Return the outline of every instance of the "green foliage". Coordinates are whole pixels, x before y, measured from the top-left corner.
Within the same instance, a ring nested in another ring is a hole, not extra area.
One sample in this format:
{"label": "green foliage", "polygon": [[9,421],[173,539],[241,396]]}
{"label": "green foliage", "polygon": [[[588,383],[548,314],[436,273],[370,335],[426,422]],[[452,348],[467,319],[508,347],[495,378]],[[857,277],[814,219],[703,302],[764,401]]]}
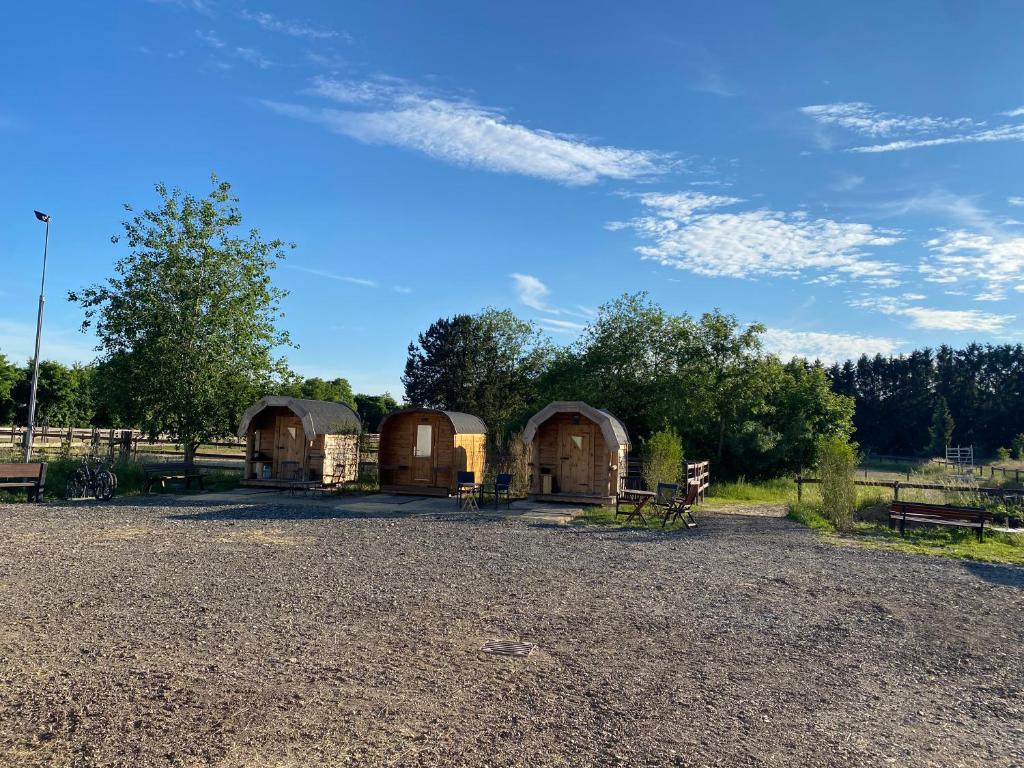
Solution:
{"label": "green foliage", "polygon": [[1020,408],[1021,373],[1024,369],[1024,344],[972,345],[960,349],[943,346],[935,350],[925,349],[894,357],[874,356],[835,365],[828,371],[836,392],[856,397],[855,436],[861,447],[884,454],[912,456],[935,447],[940,455],[944,446],[932,446],[931,431],[938,397],[945,400],[955,424],[956,441],[962,445],[974,445],[979,452],[994,451],[999,445],[1009,445],[1017,433],[1024,432],[1024,409]]}
{"label": "green foliage", "polygon": [[284,242],[263,240],[254,228],[244,235],[237,233],[242,221],[229,185],[212,178],[213,190],[203,199],[157,184],[160,206],[124,220],[124,237],[131,251],[117,262],[113,278],[69,295],[70,300],[80,303],[85,311],[84,328],[94,325],[101,352],[101,391],[105,408],[123,423],[136,424],[151,433],[168,432],[183,444],[186,461],[190,462],[199,443],[233,433],[241,412],[286,372],[284,361],[274,358],[274,347],[289,344],[288,334],[278,331],[279,303],[286,293],[272,286],[270,274],[283,254]]}
{"label": "green foliage", "polygon": [[1024,461],[1024,433],[1020,433],[1015,436],[1012,443],[1012,450],[1014,458],[1019,461]]}
{"label": "green foliage", "polygon": [[1011,452],[1009,448],[1003,447],[998,447],[996,453],[996,457],[998,461],[1003,462],[1009,461],[1011,457]]}
{"label": "green foliage", "polygon": [[857,465],[856,447],[842,437],[821,437],[817,445],[817,468],[820,478],[821,512],[835,528],[842,530],[850,527],[857,502],[857,489],[854,475]]}
{"label": "green foliage", "polygon": [[708,498],[712,501],[776,503],[783,503],[796,498],[796,482],[790,478],[776,478],[750,482],[741,477],[733,482],[713,482],[708,489]]}
{"label": "green foliage", "polygon": [[304,378],[292,372],[283,383],[275,389],[275,394],[283,396],[305,399],[342,403],[356,409],[356,401],[349,380],[340,377],[332,380],[325,380],[318,377]]}
{"label": "green foliage", "polygon": [[19,377],[19,369],[0,352],[0,424],[14,424],[16,414],[15,400],[12,396],[12,390]]}
{"label": "green foliage", "polygon": [[551,346],[533,324],[522,321],[511,312],[489,309],[477,315],[461,315],[436,321],[409,346],[403,381],[407,401],[414,405],[463,411],[479,416],[488,427],[492,442],[536,401],[538,380],[552,354]]}
{"label": "green foliage", "polygon": [[371,433],[379,432],[379,425],[385,415],[398,409],[399,405],[389,393],[379,395],[355,394],[356,409],[362,421],[364,430]]}
{"label": "green foliage", "polygon": [[648,490],[656,490],[658,483],[679,483],[684,474],[683,463],[684,455],[683,444],[675,430],[670,428],[657,431],[642,442],[643,459],[642,472]]}
{"label": "green foliage", "polygon": [[955,426],[952,414],[945,399],[940,397],[936,403],[929,432],[929,453],[934,456],[945,456],[946,447],[950,445]]}

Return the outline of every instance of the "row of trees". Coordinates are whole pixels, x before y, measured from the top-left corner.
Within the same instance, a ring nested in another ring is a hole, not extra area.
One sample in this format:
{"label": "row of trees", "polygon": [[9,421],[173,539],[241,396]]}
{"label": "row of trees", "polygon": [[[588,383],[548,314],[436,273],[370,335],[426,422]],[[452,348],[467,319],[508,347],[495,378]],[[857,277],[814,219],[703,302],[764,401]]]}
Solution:
{"label": "row of trees", "polygon": [[924,349],[900,357],[863,356],[858,360],[832,366],[828,372],[835,391],[855,399],[855,436],[861,447],[881,453],[901,455],[939,454],[947,443],[974,445],[983,452],[994,453],[998,448],[1011,445],[1024,428],[1024,345],[970,345],[961,350],[942,345],[938,350]]}
{"label": "row of trees", "polygon": [[[107,397],[120,395],[120,388],[106,378],[114,374],[114,369],[103,364],[67,365],[54,361],[41,361],[37,394],[37,423],[55,426],[133,427],[138,425],[123,415],[129,410],[120,403],[108,402]],[[258,395],[280,395],[345,403],[357,411],[369,431],[376,431],[382,416],[400,406],[391,395],[354,394],[348,380],[341,378],[326,380],[317,377],[305,378],[290,372],[283,381],[276,381]],[[0,351],[0,424],[25,424],[31,377],[31,365],[16,366]]]}
{"label": "row of trees", "polygon": [[853,399],[833,393],[824,368],[798,359],[787,363],[761,350],[762,325],[741,326],[733,316],[715,311],[696,318],[671,314],[642,294],[626,295],[601,307],[575,344],[555,347],[531,324],[506,311],[493,310],[436,321],[410,345],[403,381],[409,401],[429,406],[471,412],[485,419],[498,446],[532,414],[551,399],[581,400],[614,413],[628,425],[635,445],[661,430],[671,430],[681,438],[688,456],[713,459],[721,472],[761,477],[799,470],[812,464],[816,440],[823,435],[849,437],[852,427]]}

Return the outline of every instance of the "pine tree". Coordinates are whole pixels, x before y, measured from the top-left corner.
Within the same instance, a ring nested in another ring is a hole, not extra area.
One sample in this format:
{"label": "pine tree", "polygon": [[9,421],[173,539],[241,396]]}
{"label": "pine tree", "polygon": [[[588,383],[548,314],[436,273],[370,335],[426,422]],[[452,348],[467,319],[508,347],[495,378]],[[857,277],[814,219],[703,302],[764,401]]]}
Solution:
{"label": "pine tree", "polygon": [[940,397],[936,403],[931,426],[929,430],[930,443],[928,447],[931,455],[944,455],[946,447],[950,444],[955,426],[953,418],[945,398]]}

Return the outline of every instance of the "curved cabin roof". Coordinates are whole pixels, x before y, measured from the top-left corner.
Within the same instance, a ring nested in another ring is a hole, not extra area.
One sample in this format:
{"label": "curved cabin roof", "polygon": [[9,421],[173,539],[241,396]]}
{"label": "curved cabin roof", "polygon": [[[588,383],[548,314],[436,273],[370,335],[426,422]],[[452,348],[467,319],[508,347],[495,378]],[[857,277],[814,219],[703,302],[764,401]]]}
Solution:
{"label": "curved cabin roof", "polygon": [[609,447],[616,446],[630,451],[631,446],[626,428],[620,420],[606,411],[595,408],[582,401],[554,401],[529,419],[523,431],[523,440],[526,445],[530,445],[534,438],[540,425],[558,413],[577,413],[599,425],[606,443]]}
{"label": "curved cabin roof", "polygon": [[453,411],[445,411],[434,409],[414,407],[391,412],[385,415],[381,421],[378,430],[383,433],[385,423],[394,416],[416,413],[436,413],[445,415],[451,423],[456,434],[487,434],[487,427],[480,418],[469,414]]}
{"label": "curved cabin roof", "polygon": [[243,414],[238,430],[238,437],[245,437],[252,421],[265,408],[282,407],[290,409],[302,422],[306,438],[311,441],[321,434],[341,434],[361,432],[361,421],[357,413],[351,408],[343,403],[278,396],[268,396],[259,400]]}

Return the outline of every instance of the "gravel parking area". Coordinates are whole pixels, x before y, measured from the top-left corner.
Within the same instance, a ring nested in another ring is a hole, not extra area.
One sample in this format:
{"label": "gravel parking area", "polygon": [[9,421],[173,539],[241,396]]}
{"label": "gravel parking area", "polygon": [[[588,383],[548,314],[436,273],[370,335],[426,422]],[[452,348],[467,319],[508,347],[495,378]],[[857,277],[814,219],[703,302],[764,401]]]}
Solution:
{"label": "gravel parking area", "polygon": [[[0,764],[11,766],[483,766],[703,765],[726,766],[1019,766],[1024,764],[1024,570],[830,545],[785,519],[704,514],[697,530],[669,534],[543,525],[468,517],[453,511],[411,518],[394,508],[346,515],[314,502],[217,505],[194,497],[73,505],[0,505]],[[484,656],[478,649],[489,638],[521,639],[539,644],[527,660]]]}

